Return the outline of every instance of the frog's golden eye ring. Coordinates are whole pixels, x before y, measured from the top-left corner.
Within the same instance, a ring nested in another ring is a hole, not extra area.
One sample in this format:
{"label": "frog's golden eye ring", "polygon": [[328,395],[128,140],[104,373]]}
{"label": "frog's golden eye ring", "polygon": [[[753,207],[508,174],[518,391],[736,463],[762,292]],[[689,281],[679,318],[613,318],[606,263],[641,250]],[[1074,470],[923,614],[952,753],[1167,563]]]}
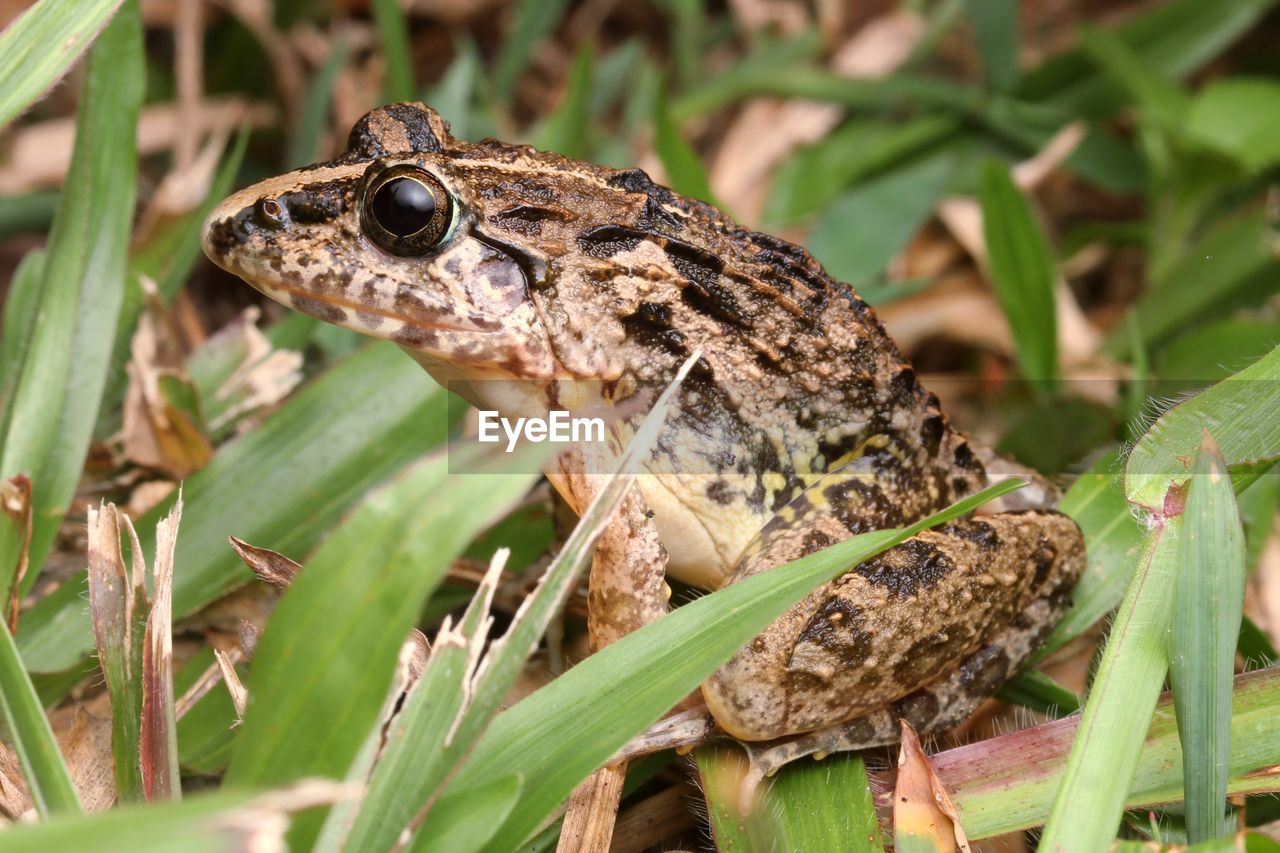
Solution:
{"label": "frog's golden eye ring", "polygon": [[366,186],[361,207],[361,219],[364,230],[375,243],[390,253],[401,256],[421,256],[436,250],[446,241],[452,219],[453,203],[449,193],[437,178],[424,170],[411,166],[401,166],[388,169],[375,176]]}

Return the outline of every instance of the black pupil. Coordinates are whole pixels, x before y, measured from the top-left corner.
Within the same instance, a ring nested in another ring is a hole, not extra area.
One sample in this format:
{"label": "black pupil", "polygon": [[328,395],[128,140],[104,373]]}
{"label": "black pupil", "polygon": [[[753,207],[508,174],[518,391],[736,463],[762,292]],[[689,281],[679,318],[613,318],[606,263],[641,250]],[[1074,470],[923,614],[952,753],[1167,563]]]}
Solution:
{"label": "black pupil", "polygon": [[396,177],[381,185],[376,191],[372,200],[372,213],[381,227],[398,237],[407,237],[421,230],[429,224],[437,208],[436,199],[429,189],[417,180],[407,177]]}

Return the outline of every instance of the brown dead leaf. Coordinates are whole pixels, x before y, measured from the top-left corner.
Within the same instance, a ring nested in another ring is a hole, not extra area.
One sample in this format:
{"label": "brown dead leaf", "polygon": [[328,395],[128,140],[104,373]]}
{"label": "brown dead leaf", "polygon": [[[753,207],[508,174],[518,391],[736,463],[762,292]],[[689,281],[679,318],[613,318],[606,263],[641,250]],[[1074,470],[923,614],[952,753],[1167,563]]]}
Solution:
{"label": "brown dead leaf", "polygon": [[9,561],[9,565],[0,566],[0,570],[10,573],[11,580],[8,596],[8,603],[6,620],[11,633],[17,634],[21,593],[21,583],[27,572],[29,559],[29,549],[32,532],[31,483],[27,476],[20,474],[0,483],[0,523],[4,528],[0,533],[0,540],[5,544],[0,556]]}
{"label": "brown dead leaf", "polygon": [[1268,636],[1273,646],[1280,647],[1280,531],[1274,528],[1263,547],[1256,570],[1249,580],[1249,593],[1245,598],[1246,612]]}
{"label": "brown dead leaf", "polygon": [[261,312],[255,307],[248,308],[234,321],[209,338],[207,345],[215,347],[230,347],[242,353],[239,364],[213,395],[214,401],[225,408],[210,421],[209,430],[216,431],[252,411],[274,405],[290,393],[301,382],[302,354],[289,350],[275,350],[256,325]]}
{"label": "brown dead leaf", "polygon": [[275,551],[254,546],[234,536],[228,536],[230,544],[246,565],[259,579],[281,590],[286,589],[302,567],[299,563]]}
{"label": "brown dead leaf", "polygon": [[222,675],[223,681],[226,685],[237,714],[237,721],[242,723],[247,705],[247,690],[242,683],[234,666],[234,662],[229,654],[219,649],[215,651],[216,662]]}
{"label": "brown dead leaf", "polygon": [[175,404],[175,393],[180,399],[193,400],[196,394],[182,367],[182,348],[165,307],[156,294],[154,284],[143,279],[146,305],[131,343],[132,358],[126,368],[129,378],[123,409],[123,445],[126,458],[137,465],[161,471],[173,479],[181,479],[205,466],[212,457],[214,447],[191,412]]}
{"label": "brown dead leaf", "polygon": [[970,853],[970,847],[954,806],[925,753],[913,728],[904,719],[901,723],[902,739],[898,762],[898,770],[893,799],[893,824],[896,838],[913,837],[919,845],[930,841],[936,851],[960,851]]}
{"label": "brown dead leaf", "polygon": [[51,723],[84,808],[90,813],[108,810],[117,799],[117,794],[112,751],[112,727],[109,708],[104,695],[92,702],[56,712],[51,716]]}

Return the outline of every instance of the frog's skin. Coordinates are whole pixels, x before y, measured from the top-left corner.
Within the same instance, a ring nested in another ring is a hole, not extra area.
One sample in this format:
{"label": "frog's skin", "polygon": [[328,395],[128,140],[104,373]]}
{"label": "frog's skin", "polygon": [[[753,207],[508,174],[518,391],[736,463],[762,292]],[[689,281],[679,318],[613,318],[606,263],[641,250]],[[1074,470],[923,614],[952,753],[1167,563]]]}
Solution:
{"label": "frog's skin", "polygon": [[[419,103],[378,108],[356,124],[343,157],[261,182],[226,198],[207,219],[203,245],[210,259],[277,301],[327,321],[398,343],[428,371],[477,403],[518,416],[564,408],[566,397],[616,404],[639,390],[661,389],[693,351],[702,351],[643,475],[598,547],[591,578],[592,640],[600,646],[664,613],[662,572],[712,590],[859,533],[909,523],[974,492],[1016,469],[955,431],[867,305],[793,244],[742,228],[713,208],[655,185],[641,170],[616,171],[512,144],[456,141],[438,115]],[[926,532],[849,571],[797,604],[703,685],[704,699],[722,729],[743,741],[773,741],[770,766],[802,754],[895,742],[900,718],[926,733],[952,727],[1016,671],[1063,612],[1085,559],[1081,534],[1073,521],[1051,509],[1055,490],[1037,479],[1019,505]],[[395,254],[376,243],[371,184],[396,166],[414,170],[451,208],[427,229],[440,237]],[[596,479],[562,461],[548,475],[571,507],[582,510]],[[625,441],[635,417],[617,423],[614,440]]]}

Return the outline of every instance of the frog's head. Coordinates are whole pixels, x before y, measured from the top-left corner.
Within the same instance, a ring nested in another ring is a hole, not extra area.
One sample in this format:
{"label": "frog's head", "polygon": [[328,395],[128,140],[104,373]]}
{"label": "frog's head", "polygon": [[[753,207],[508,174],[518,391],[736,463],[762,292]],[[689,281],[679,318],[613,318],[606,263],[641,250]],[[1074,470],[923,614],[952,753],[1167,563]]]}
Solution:
{"label": "frog's head", "polygon": [[435,374],[451,378],[510,377],[528,380],[575,377],[610,378],[618,373],[618,344],[627,336],[623,319],[636,311],[640,297],[617,293],[608,270],[591,270],[622,247],[635,245],[634,228],[649,198],[631,186],[644,173],[612,171],[528,148],[487,141],[473,144],[453,139],[444,120],[424,105],[404,103],[377,108],[355,124],[342,157],[262,181],[227,198],[214,209],[204,225],[203,250],[216,263],[279,302],[320,319],[399,344]]}
{"label": "frog's head", "polygon": [[339,158],[262,181],[228,197],[211,212],[204,225],[203,248],[209,258],[278,302],[312,316],[374,337],[392,340],[431,367],[447,372],[542,378],[560,373],[543,327],[528,298],[529,276],[538,274],[537,260],[486,239],[477,226],[473,196],[452,165],[459,146],[440,117],[421,104],[395,104],[369,112],[351,131],[347,152]]}

